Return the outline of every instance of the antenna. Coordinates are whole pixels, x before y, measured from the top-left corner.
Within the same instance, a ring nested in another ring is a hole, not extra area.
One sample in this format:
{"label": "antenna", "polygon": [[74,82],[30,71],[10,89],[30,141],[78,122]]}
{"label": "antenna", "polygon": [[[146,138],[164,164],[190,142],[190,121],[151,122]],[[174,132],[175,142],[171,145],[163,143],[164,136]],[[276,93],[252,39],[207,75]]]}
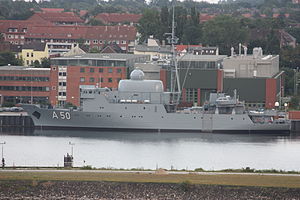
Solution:
{"label": "antenna", "polygon": [[[167,33],[164,35],[171,35],[167,38],[168,42],[172,45],[172,52],[171,71],[171,82],[170,86],[171,90],[171,93],[175,93],[175,82],[177,82],[177,84],[178,94],[182,93],[181,92],[180,82],[179,79],[177,61],[177,57],[175,48],[175,44],[177,44],[179,39],[175,36],[175,8],[173,4],[172,22],[172,33]],[[177,95],[177,99],[176,102],[178,102],[181,95]],[[172,99],[173,101],[173,98]]]}

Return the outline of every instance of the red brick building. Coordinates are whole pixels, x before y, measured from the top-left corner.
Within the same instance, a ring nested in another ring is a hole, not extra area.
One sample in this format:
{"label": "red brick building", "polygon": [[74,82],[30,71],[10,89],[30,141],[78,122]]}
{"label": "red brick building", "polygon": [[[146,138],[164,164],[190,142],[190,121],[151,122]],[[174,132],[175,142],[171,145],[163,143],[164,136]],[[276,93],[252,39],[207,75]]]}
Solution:
{"label": "red brick building", "polygon": [[[56,23],[54,16],[62,13],[50,13],[37,13],[28,20],[0,20],[0,33],[2,33],[4,37],[4,41],[9,42],[12,44],[21,46],[22,45],[34,41],[44,43],[49,43],[48,49],[50,50],[50,55],[53,48],[55,52],[64,52],[70,49],[74,43],[82,42],[91,49],[94,48],[100,50],[109,44],[116,44],[125,52],[133,52],[137,32],[135,27],[131,26],[90,26],[70,25],[73,24],[79,24],[76,22],[70,24],[62,22],[66,18],[63,18],[61,22]],[[45,17],[40,17],[45,14],[53,16],[53,20]]]}
{"label": "red brick building", "polygon": [[133,68],[133,64],[137,62],[145,62],[150,59],[149,56],[128,54],[85,54],[78,56],[60,57],[51,59],[51,80],[50,103],[53,105],[63,105],[68,102],[78,106],[80,105],[79,90],[80,85],[94,85],[98,87],[118,88],[118,82],[122,79],[126,79],[129,72]]}
{"label": "red brick building", "polygon": [[47,103],[49,99],[50,93],[50,68],[30,68],[22,66],[0,66],[0,104],[9,102],[14,104],[19,103],[30,103],[31,101],[34,103]]}
{"label": "red brick building", "polygon": [[48,25],[50,24],[46,22],[44,23],[40,21],[30,21],[30,22],[26,20],[0,20],[0,33],[2,33],[4,37],[4,40],[11,43],[12,44],[19,45],[23,45],[25,42],[25,36],[28,31],[28,28],[32,26],[43,25]]}

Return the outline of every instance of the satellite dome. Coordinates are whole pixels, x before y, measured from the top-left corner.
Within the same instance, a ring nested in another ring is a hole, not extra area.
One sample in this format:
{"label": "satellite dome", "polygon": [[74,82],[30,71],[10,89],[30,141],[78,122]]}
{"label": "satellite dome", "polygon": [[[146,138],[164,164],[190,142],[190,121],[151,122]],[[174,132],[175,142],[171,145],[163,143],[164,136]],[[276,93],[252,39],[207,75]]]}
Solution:
{"label": "satellite dome", "polygon": [[133,80],[144,80],[144,72],[143,71],[139,69],[136,69],[132,71],[130,75],[130,79]]}

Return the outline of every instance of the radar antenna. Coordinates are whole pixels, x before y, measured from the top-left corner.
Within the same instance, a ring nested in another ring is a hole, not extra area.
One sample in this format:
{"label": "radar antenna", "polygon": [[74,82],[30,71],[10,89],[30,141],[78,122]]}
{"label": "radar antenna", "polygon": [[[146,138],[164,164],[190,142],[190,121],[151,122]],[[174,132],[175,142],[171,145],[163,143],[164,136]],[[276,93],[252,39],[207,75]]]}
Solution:
{"label": "radar antenna", "polygon": [[[172,33],[165,33],[165,35],[171,35],[167,38],[168,42],[172,45],[172,56],[170,72],[171,74],[170,91],[172,95],[172,97],[171,99],[173,103],[176,95],[176,104],[178,104],[180,96],[181,90],[179,77],[178,73],[178,69],[177,54],[175,48],[175,44],[177,44],[179,39],[179,38],[175,36],[175,8],[173,4],[172,21]],[[178,91],[176,93],[176,82],[177,84],[177,89]]]}

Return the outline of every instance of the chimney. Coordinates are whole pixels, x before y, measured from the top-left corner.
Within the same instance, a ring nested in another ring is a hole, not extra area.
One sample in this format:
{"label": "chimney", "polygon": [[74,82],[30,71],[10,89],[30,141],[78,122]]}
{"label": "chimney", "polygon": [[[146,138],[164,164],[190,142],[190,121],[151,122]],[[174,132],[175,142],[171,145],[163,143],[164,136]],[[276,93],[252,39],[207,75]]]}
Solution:
{"label": "chimney", "polygon": [[247,56],[247,48],[248,47],[244,46],[244,56]]}
{"label": "chimney", "polygon": [[240,42],[239,44],[239,56],[241,56],[241,46],[242,46]]}
{"label": "chimney", "polygon": [[234,47],[231,47],[231,55],[233,58],[234,54]]}

